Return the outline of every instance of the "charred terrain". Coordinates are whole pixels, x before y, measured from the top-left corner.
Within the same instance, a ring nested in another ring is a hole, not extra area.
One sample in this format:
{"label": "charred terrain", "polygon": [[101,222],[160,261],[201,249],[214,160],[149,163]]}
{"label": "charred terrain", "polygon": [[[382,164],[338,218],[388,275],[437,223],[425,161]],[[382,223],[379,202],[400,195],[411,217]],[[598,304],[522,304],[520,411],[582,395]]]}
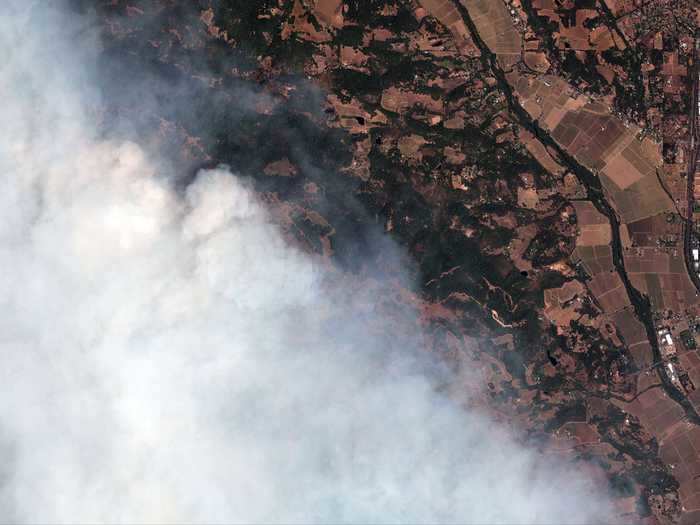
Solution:
{"label": "charred terrain", "polygon": [[[691,0],[204,0],[193,2],[162,0],[73,1],[75,9],[96,15],[103,40],[104,119],[128,136],[136,128],[145,141],[177,158],[183,186],[197,168],[227,163],[249,178],[293,243],[363,280],[380,275],[395,285],[380,306],[399,312],[404,305],[419,309],[429,348],[456,369],[477,369],[485,387],[478,402],[541,450],[568,458],[611,487],[619,517],[628,523],[698,523],[700,517],[700,308],[697,247],[700,187],[696,185],[698,5]],[[398,242],[409,259],[386,256],[376,232],[384,229]],[[393,278],[398,260],[411,266],[418,293]]]}

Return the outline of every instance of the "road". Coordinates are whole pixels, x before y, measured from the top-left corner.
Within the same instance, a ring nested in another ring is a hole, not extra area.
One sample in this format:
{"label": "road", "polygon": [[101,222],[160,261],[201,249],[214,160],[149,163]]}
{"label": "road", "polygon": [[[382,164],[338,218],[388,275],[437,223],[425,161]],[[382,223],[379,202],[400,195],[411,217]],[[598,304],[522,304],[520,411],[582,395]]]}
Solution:
{"label": "road", "polygon": [[[456,7],[469,31],[475,44],[479,48],[484,65],[491,70],[501,91],[505,97],[512,113],[522,125],[537,137],[541,143],[555,151],[559,159],[578,179],[586,189],[589,199],[600,213],[606,216],[610,224],[612,237],[611,244],[614,267],[624,286],[637,317],[644,327],[652,352],[654,362],[662,361],[649,298],[634,287],[626,271],[620,234],[620,220],[605,195],[599,178],[587,168],[580,163],[554,140],[547,131],[542,128],[537,120],[533,120],[520,104],[498,63],[496,56],[483,41],[466,7],[460,2],[454,2]],[[700,426],[700,416],[682,391],[674,385],[665,367],[657,367],[657,372],[662,387],[668,396],[682,407],[688,421]]]}
{"label": "road", "polygon": [[692,239],[693,227],[694,185],[696,167],[700,146],[700,140],[698,136],[698,122],[700,118],[699,93],[700,89],[699,82],[700,70],[697,66],[698,50],[700,43],[700,37],[695,41],[692,71],[693,80],[692,97],[689,110],[690,140],[690,147],[687,174],[687,206],[684,229],[684,257],[687,270],[691,280],[700,293],[700,277],[693,265],[692,252],[693,246]]}

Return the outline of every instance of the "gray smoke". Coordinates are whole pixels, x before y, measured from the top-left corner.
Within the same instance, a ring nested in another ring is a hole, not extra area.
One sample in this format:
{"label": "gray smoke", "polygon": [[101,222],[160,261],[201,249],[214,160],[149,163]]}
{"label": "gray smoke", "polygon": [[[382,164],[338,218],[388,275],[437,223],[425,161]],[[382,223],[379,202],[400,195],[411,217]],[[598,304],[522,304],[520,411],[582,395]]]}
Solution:
{"label": "gray smoke", "polygon": [[[0,174],[0,359],[0,520],[4,522],[131,523],[340,523],[585,523],[609,521],[610,503],[573,465],[548,461],[518,444],[482,414],[464,411],[434,390],[442,371],[408,344],[397,349],[365,327],[358,303],[368,304],[362,293],[286,243],[245,182],[223,168],[201,172],[183,195],[173,189],[154,159],[137,144],[99,138],[94,111],[99,98],[90,81],[98,43],[87,20],[67,14],[46,1],[5,0],[0,8]],[[421,338],[417,330],[410,338],[418,348]]]}

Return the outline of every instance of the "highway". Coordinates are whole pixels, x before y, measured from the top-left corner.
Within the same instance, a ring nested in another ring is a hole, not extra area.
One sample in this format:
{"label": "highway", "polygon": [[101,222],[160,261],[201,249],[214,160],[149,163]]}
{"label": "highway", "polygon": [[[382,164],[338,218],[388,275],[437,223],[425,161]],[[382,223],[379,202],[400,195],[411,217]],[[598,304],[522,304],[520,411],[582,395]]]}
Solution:
{"label": "highway", "polygon": [[[634,287],[626,270],[620,233],[620,221],[612,206],[607,199],[600,180],[594,173],[580,163],[567,151],[556,142],[537,120],[533,120],[517,99],[495,55],[484,42],[466,7],[460,2],[454,3],[468,29],[475,44],[480,51],[483,64],[492,72],[500,89],[504,96],[513,115],[519,123],[539,139],[541,143],[557,153],[557,157],[578,179],[586,189],[588,198],[600,213],[608,219],[611,229],[611,242],[613,265],[623,284],[637,317],[644,327],[651,349],[654,362],[663,361],[660,351],[649,298]],[[700,415],[681,390],[674,385],[665,367],[657,367],[657,372],[663,389],[669,397],[681,406],[685,412],[687,420],[696,425],[700,425]],[[697,140],[692,144],[696,146]]]}
{"label": "highway", "polygon": [[687,206],[684,229],[684,255],[687,271],[698,292],[700,292],[700,276],[694,267],[692,255],[693,244],[692,240],[693,234],[694,185],[697,161],[700,147],[700,141],[698,135],[698,122],[700,118],[700,111],[699,84],[700,70],[697,65],[697,61],[700,44],[700,38],[696,38],[694,49],[693,61],[691,74],[693,78],[692,99],[689,111],[689,131],[690,145],[687,174]]}

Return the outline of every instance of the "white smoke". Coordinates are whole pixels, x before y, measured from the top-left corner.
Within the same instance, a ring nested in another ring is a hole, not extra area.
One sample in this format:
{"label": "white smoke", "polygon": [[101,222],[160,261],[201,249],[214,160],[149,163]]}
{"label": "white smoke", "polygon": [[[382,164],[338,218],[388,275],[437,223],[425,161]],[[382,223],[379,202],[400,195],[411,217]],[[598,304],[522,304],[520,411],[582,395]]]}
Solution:
{"label": "white smoke", "polygon": [[517,444],[480,414],[465,412],[435,392],[428,365],[414,348],[400,353],[366,331],[352,307],[353,289],[326,286],[331,277],[307,256],[288,246],[246,184],[223,168],[201,172],[183,196],[175,191],[139,145],[100,138],[90,108],[97,99],[89,81],[97,44],[83,18],[64,14],[47,2],[5,1],[0,8],[0,174],[0,386],[0,520],[4,522],[273,523],[439,523],[585,523],[609,521],[610,504],[573,466],[549,462]]}

